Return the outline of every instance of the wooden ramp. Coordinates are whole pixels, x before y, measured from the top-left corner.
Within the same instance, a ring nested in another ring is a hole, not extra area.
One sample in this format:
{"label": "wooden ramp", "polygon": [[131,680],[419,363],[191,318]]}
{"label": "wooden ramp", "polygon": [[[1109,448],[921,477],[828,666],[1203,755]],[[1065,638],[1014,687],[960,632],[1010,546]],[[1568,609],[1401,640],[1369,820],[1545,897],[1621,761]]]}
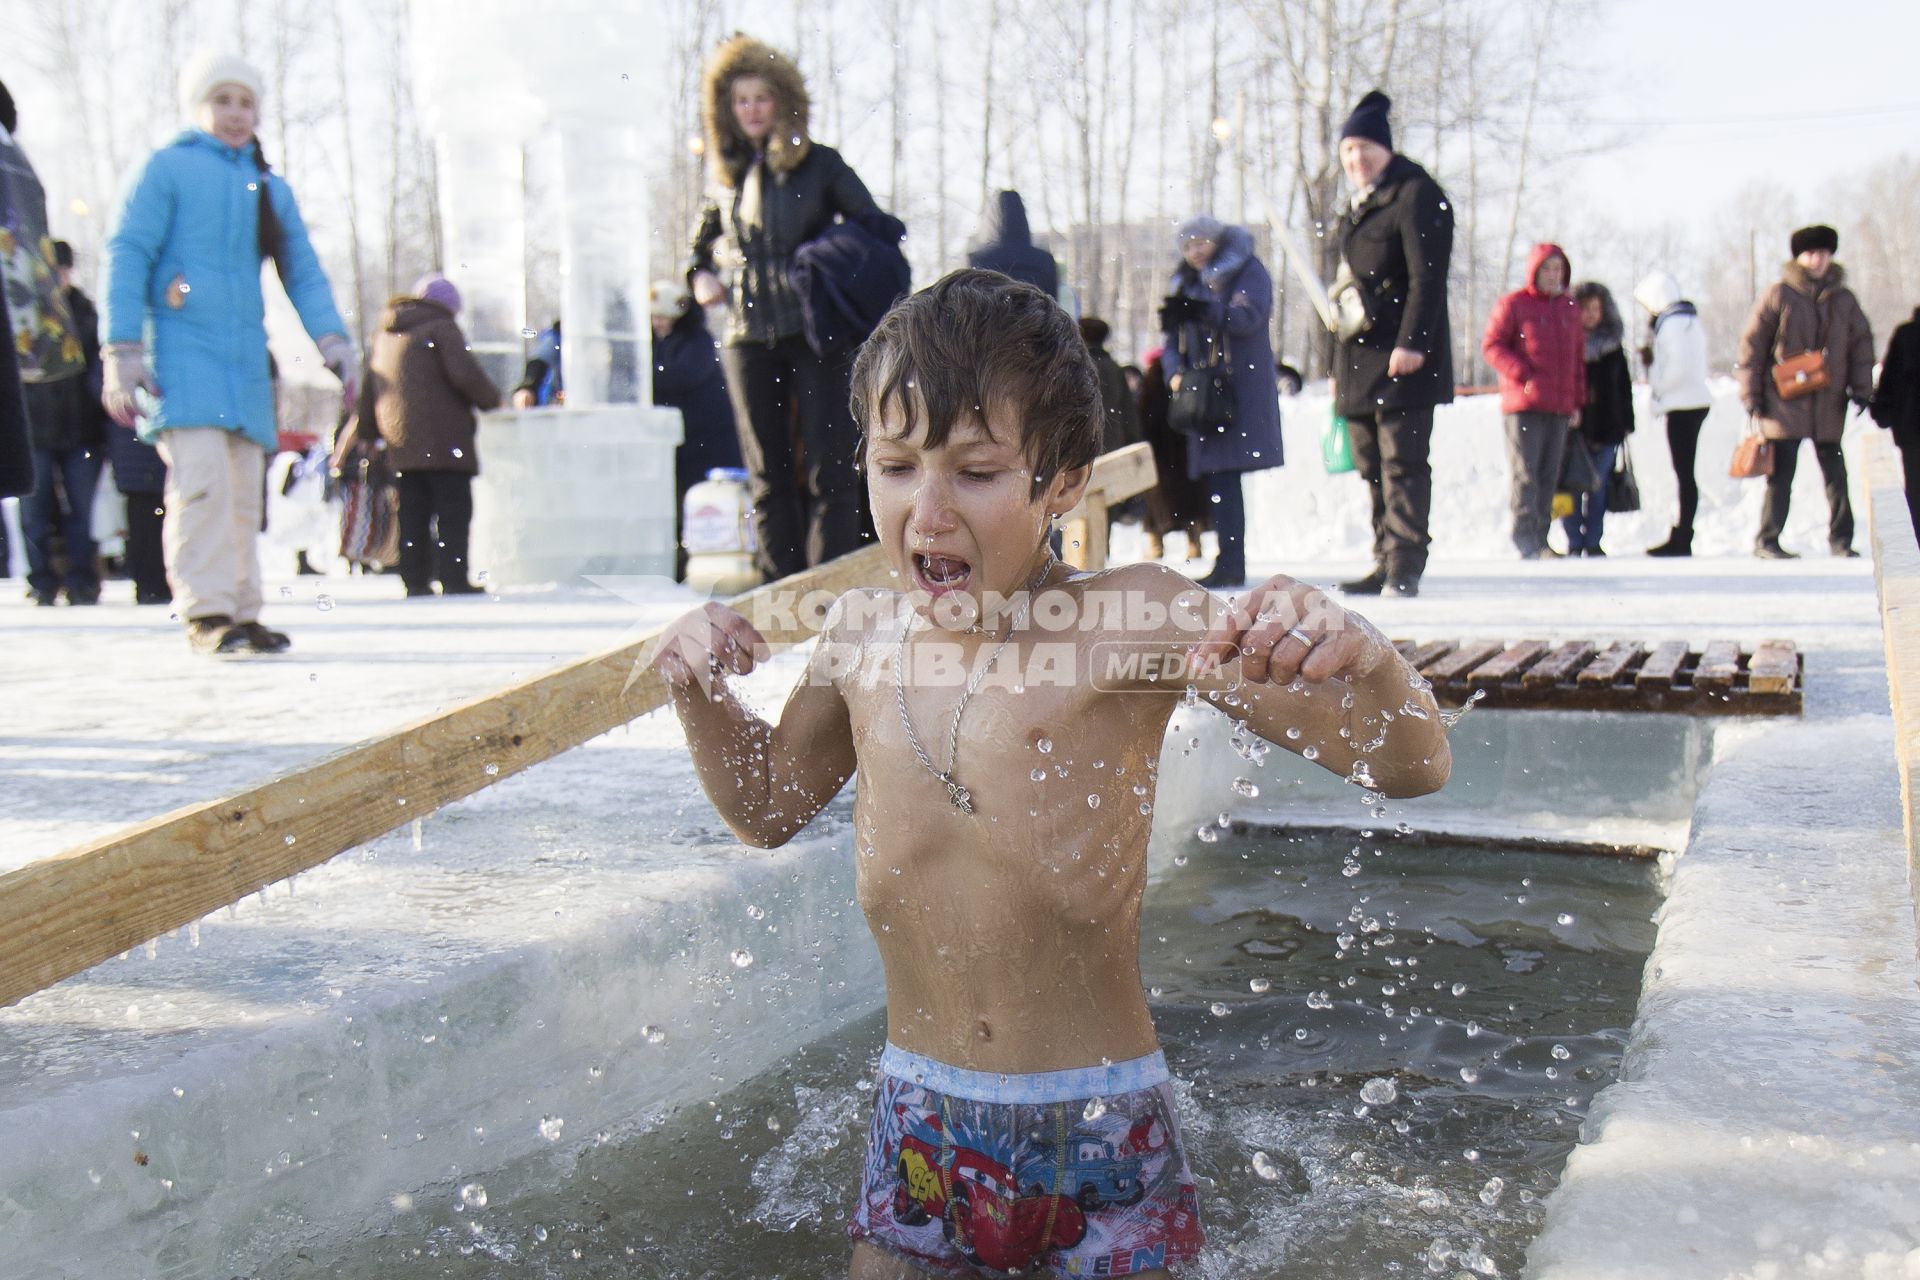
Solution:
{"label": "wooden ramp", "polygon": [[1478,693],[1480,706],[1499,708],[1674,712],[1707,715],[1800,715],[1804,659],[1791,642],[1769,639],[1748,652],[1730,641],[1715,641],[1696,652],[1680,640],[1661,643],[1521,640],[1514,642],[1470,640],[1425,642],[1397,641],[1395,646],[1433,685],[1437,700],[1457,707]]}

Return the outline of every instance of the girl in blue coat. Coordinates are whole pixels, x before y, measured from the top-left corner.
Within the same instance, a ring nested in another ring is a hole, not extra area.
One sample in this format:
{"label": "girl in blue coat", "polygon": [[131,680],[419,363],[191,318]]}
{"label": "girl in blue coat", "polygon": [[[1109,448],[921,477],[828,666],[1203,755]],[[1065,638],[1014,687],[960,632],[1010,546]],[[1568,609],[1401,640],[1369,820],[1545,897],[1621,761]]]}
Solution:
{"label": "girl in blue coat", "polygon": [[280,652],[289,639],[258,622],[261,594],[257,549],[266,457],[275,446],[276,428],[260,280],[261,260],[272,258],[299,317],[352,404],[355,365],[352,348],[289,186],[269,170],[256,137],[262,81],[259,71],[235,56],[198,57],[181,75],[181,100],[195,126],[150,156],[130,186],[106,249],[103,402],[112,417],[157,447],[167,464],[164,540],[168,576],[192,646],[203,652]]}

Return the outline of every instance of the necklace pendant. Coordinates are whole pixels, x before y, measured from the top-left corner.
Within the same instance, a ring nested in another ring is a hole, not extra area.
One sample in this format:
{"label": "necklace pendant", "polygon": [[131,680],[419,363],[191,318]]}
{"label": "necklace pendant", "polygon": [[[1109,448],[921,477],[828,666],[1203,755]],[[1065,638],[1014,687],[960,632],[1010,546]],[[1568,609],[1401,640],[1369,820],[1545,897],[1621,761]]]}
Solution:
{"label": "necklace pendant", "polygon": [[950,800],[963,814],[971,815],[974,811],[969,790],[948,775],[940,775],[940,779],[948,789]]}

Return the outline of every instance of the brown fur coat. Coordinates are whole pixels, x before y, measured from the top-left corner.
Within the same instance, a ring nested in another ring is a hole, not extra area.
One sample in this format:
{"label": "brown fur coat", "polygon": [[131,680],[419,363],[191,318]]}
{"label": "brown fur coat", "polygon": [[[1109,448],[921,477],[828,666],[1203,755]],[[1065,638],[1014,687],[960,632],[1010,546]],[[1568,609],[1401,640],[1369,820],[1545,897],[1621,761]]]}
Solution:
{"label": "brown fur coat", "polygon": [[743,75],[758,76],[768,83],[779,106],[779,116],[767,144],[767,163],[775,172],[791,173],[803,162],[812,146],[808,135],[810,100],[803,77],[794,62],[765,43],[738,32],[717,48],[707,63],[703,81],[702,115],[706,154],[714,181],[723,189],[734,189],[753,158],[754,148],[736,124],[729,98],[733,81]]}

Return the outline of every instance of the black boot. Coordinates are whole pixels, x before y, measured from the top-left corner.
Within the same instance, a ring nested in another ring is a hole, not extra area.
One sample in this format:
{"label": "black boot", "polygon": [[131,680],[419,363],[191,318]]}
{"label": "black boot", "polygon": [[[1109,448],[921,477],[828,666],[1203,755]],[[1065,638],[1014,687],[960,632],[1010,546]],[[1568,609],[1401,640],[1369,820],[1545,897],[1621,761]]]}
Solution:
{"label": "black boot", "polygon": [[1379,595],[1387,583],[1388,577],[1386,570],[1382,567],[1376,566],[1371,572],[1362,578],[1338,584],[1337,589],[1346,594],[1353,595]]}
{"label": "black boot", "polygon": [[235,626],[228,615],[218,614],[191,619],[187,624],[187,635],[190,645],[196,652],[208,654],[230,654],[248,648],[248,636],[243,628]]}
{"label": "black boot", "polygon": [[1646,554],[1655,557],[1690,557],[1692,531],[1675,527],[1666,541],[1648,550]]}

